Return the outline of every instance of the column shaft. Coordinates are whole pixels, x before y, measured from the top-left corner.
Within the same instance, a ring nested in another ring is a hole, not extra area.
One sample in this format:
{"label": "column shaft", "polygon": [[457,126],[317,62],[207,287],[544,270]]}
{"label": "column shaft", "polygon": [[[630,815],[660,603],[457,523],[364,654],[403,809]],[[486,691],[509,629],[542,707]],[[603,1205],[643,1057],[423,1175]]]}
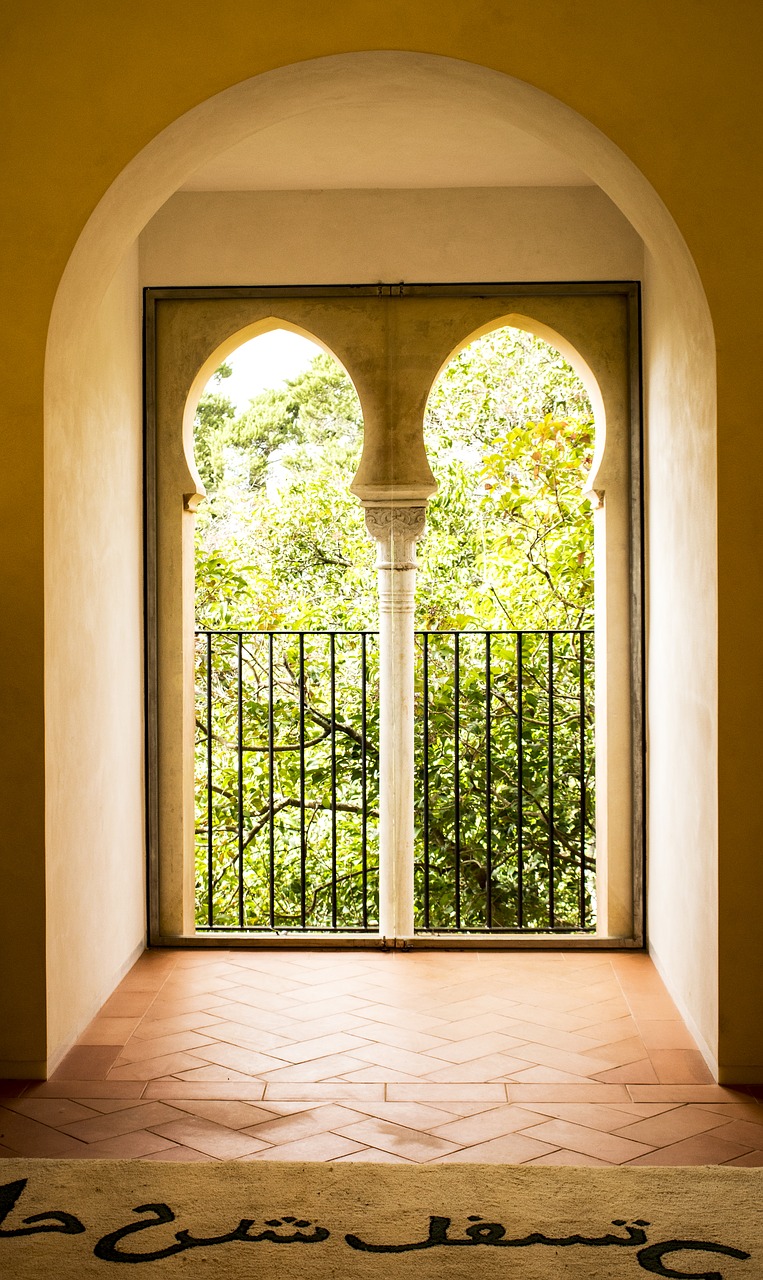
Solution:
{"label": "column shaft", "polygon": [[425,510],[424,506],[366,507],[366,520],[370,535],[378,541],[378,569],[380,672],[380,769],[379,792],[380,932],[387,938],[411,937],[414,930],[414,667],[415,545],[424,530]]}

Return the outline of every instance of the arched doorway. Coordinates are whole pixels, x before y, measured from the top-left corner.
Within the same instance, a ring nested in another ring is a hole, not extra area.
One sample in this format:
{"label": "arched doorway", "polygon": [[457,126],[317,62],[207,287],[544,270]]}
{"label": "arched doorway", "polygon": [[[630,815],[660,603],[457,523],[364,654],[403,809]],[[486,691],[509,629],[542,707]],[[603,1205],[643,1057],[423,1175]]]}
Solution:
{"label": "arched doorway", "polygon": [[[362,449],[363,421],[353,383],[337,360],[301,334],[275,328],[241,345],[214,375],[196,409],[193,453],[207,494],[195,517],[196,746],[195,751],[195,920],[198,931],[251,929],[293,932],[374,930],[378,921],[378,699],[378,642],[373,557],[360,508],[349,491]],[[242,365],[254,379],[243,398]],[[238,404],[229,398],[238,374]]]}
{"label": "arched doorway", "polygon": [[576,932],[596,929],[594,609],[594,544],[590,486],[595,434],[594,412],[582,382],[558,350],[526,330],[501,326],[468,343],[448,362],[431,391],[425,421],[427,452],[440,488],[428,505],[427,534],[422,543],[417,588],[421,655],[420,702],[416,736],[422,789],[417,798],[417,916],[419,929],[490,929]]}
{"label": "arched doorway", "polygon": [[[65,989],[81,990],[80,1015],[93,1001],[88,943],[72,948],[58,943],[69,935],[56,926],[57,903],[66,911],[68,880],[90,876],[88,842],[81,839],[79,808],[65,799],[80,795],[87,751],[61,751],[70,734],[70,718],[63,708],[63,691],[86,683],[83,674],[107,655],[101,638],[94,651],[80,643],[61,644],[79,602],[88,617],[93,598],[73,582],[78,564],[89,560],[93,523],[84,518],[72,529],[65,496],[79,480],[75,452],[68,447],[82,392],[95,378],[81,316],[96,314],[117,269],[146,221],[188,174],[216,152],[247,136],[255,117],[261,125],[292,108],[297,93],[327,87],[350,96],[407,67],[435,78],[446,96],[468,94],[537,136],[543,135],[571,153],[626,214],[648,248],[648,368],[652,397],[650,538],[664,547],[651,582],[650,628],[654,641],[650,680],[661,690],[652,733],[653,893],[652,927],[656,943],[679,986],[689,992],[688,938],[677,936],[671,902],[680,885],[687,919],[695,921],[707,944],[690,950],[710,966],[702,982],[714,988],[713,963],[716,947],[703,904],[715,881],[714,779],[703,707],[715,703],[714,602],[706,593],[706,568],[713,558],[713,335],[702,288],[684,241],[653,189],[616,147],[568,108],[527,85],[484,69],[420,54],[362,54],[287,68],[226,92],[210,109],[174,124],[129,167],[92,217],[73,255],[57,296],[48,345],[48,523],[51,534],[48,580],[50,631],[60,639],[50,657],[48,687],[48,754],[51,761],[69,760],[64,771],[51,763],[49,797],[57,819],[52,823],[49,877],[51,1008],[68,1006]],[[692,878],[684,876],[680,832],[696,832]],[[121,952],[105,965],[114,974],[125,961]],[[686,445],[679,475],[671,458]],[[672,527],[686,528],[688,537],[671,538]],[[140,696],[134,680],[124,696]],[[108,811],[113,802],[104,790],[102,803]],[[687,640],[686,618],[696,642]],[[669,758],[671,772],[658,767]]]}

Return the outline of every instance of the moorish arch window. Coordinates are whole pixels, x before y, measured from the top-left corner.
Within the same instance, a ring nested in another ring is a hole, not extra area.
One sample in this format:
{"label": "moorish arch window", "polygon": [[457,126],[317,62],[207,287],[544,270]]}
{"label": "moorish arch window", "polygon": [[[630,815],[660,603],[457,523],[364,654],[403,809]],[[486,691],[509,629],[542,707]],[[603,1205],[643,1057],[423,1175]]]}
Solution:
{"label": "moorish arch window", "polygon": [[595,769],[595,624],[593,511],[589,486],[595,448],[594,412],[582,381],[557,349],[525,329],[501,326],[466,344],[443,369],[431,392],[424,422],[425,444],[439,490],[427,506],[427,532],[420,545],[416,593],[416,681],[415,924],[424,931],[465,930],[582,933],[596,926]]}
{"label": "moorish arch window", "polygon": [[[326,940],[359,945],[632,945],[641,939],[640,660],[640,445],[634,286],[514,286],[510,285],[148,291],[147,452],[151,917],[153,940],[228,945]],[[232,353],[270,340],[278,332],[306,345],[305,367],[240,410],[224,394]]]}

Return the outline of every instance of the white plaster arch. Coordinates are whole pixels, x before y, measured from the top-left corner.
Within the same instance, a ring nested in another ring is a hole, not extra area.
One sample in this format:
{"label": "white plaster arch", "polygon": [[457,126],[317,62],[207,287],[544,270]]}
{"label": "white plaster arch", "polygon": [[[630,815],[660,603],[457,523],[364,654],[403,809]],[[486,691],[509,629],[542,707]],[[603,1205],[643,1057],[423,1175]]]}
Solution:
{"label": "white plaster arch", "polygon": [[194,452],[193,425],[198,403],[206,385],[216,369],[234,352],[246,343],[266,334],[282,330],[293,333],[310,341],[331,357],[348,377],[360,402],[360,397],[350,370],[328,343],[318,334],[291,321],[273,314],[265,318],[261,318],[231,334],[216,346],[199,368],[188,391],[183,417],[183,445],[188,469],[189,483],[196,488],[191,500],[206,497],[203,485],[196,466]]}

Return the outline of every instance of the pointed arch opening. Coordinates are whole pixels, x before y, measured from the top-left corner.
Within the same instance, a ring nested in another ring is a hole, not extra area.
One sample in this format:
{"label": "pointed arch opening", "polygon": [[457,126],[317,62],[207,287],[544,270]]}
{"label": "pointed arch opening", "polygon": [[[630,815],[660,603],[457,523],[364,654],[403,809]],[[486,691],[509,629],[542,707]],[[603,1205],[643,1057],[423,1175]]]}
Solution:
{"label": "pointed arch opening", "polygon": [[416,763],[420,772],[417,868],[420,928],[530,932],[584,931],[596,928],[596,889],[594,699],[594,536],[588,489],[594,454],[595,413],[587,389],[566,354],[586,370],[603,436],[604,403],[595,377],[571,344],[548,327],[525,316],[509,315],[479,326],[454,347],[432,383],[424,419],[426,451],[439,488],[428,509],[428,531],[419,556],[419,696],[421,703]]}
{"label": "pointed arch opening", "polygon": [[361,510],[349,490],[362,450],[362,408],[351,377],[326,343],[317,343],[304,327],[268,319],[247,327],[214,351],[195,380],[184,416],[193,408],[194,458],[206,499],[195,507],[195,925],[197,930],[270,930],[274,932],[373,929],[377,919],[378,875],[375,834],[378,747],[373,690],[376,666],[374,561]]}

